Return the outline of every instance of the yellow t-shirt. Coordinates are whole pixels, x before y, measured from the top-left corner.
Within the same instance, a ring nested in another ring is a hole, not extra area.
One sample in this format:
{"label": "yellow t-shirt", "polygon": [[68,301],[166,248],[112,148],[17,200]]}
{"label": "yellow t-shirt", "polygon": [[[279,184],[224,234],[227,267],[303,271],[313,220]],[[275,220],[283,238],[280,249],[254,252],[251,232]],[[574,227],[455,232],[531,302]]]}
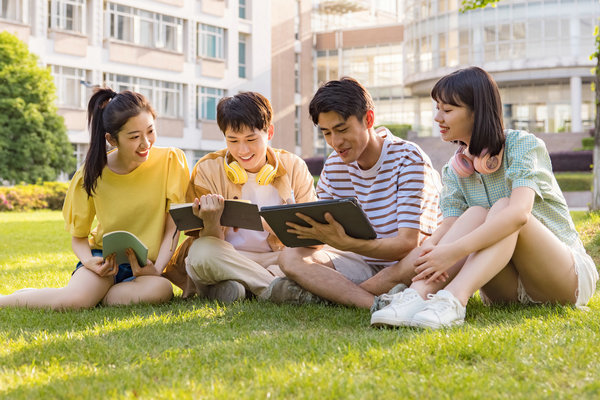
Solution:
{"label": "yellow t-shirt", "polygon": [[[157,257],[165,227],[165,214],[168,210],[170,203],[184,202],[186,190],[189,180],[189,171],[185,155],[180,149],[170,148],[152,147],[148,159],[130,173],[123,175],[112,172],[106,165],[97,181],[95,192],[89,198],[83,186],[83,167],[78,170],[72,179],[63,206],[63,214],[66,229],[74,237],[88,238],[92,249],[102,249],[102,235],[114,231],[122,230],[134,233],[148,248],[148,258],[154,262]],[[95,216],[99,225],[91,232],[91,228]]]}

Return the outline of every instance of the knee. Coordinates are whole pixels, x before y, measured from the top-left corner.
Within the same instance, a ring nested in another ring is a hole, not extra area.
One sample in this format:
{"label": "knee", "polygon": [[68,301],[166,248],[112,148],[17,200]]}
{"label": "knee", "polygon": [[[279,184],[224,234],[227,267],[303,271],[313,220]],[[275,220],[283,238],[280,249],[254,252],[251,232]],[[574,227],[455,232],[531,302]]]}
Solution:
{"label": "knee", "polygon": [[156,304],[166,302],[172,299],[173,295],[173,287],[170,281],[165,278],[161,277],[154,277],[149,284],[149,292],[156,294],[152,302]]}
{"label": "knee", "polygon": [[209,237],[200,237],[193,242],[189,249],[188,254],[186,260],[186,265],[189,265],[193,267],[204,264],[208,261],[214,258],[220,246],[218,246],[216,241],[221,241],[220,239]]}
{"label": "knee", "polygon": [[52,308],[56,309],[71,310],[76,310],[87,309],[95,307],[102,300],[100,299],[92,298],[89,293],[76,291],[74,292],[69,292],[65,291],[64,296],[57,296],[56,299],[57,301]]}
{"label": "knee", "polygon": [[283,273],[289,278],[293,279],[299,275],[301,275],[305,265],[313,262],[312,258],[313,250],[304,248],[284,248],[280,253],[278,257],[278,263]]}

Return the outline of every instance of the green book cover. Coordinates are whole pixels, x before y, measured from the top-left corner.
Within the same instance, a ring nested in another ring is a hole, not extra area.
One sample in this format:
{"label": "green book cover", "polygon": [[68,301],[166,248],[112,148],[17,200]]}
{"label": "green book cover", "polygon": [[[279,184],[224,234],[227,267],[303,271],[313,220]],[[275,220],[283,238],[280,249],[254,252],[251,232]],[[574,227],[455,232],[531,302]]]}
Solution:
{"label": "green book cover", "polygon": [[126,253],[127,248],[132,248],[136,255],[139,265],[143,267],[146,264],[148,252],[148,248],[132,233],[125,231],[114,231],[103,235],[103,257],[105,258],[111,254],[116,253],[116,261],[117,265],[124,264],[124,263],[130,263]]}

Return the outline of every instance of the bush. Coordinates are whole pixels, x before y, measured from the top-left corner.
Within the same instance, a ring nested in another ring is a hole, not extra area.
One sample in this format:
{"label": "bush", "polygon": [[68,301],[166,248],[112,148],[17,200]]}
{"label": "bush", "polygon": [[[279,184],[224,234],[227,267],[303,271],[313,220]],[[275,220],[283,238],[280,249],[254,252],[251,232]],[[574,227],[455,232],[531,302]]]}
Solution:
{"label": "bush", "polygon": [[10,187],[0,187],[0,211],[25,211],[41,209],[61,210],[63,205],[68,187],[68,183],[58,182],[44,182],[43,184],[33,185],[29,185],[23,184]]}
{"label": "bush", "polygon": [[394,135],[401,138],[406,139],[408,131],[410,131],[412,127],[412,125],[408,124],[386,124],[382,126],[384,126]]}
{"label": "bush", "polygon": [[593,152],[589,150],[584,150],[582,151],[568,151],[551,153],[550,155],[553,171],[557,172],[568,171],[590,171],[593,160]]}
{"label": "bush", "polygon": [[560,173],[556,173],[555,176],[558,183],[560,187],[563,192],[582,191],[590,191],[592,187],[593,181],[593,174],[589,172],[564,172]]}
{"label": "bush", "polygon": [[582,146],[583,150],[593,150],[594,148],[594,138],[592,137],[586,137],[582,139]]}

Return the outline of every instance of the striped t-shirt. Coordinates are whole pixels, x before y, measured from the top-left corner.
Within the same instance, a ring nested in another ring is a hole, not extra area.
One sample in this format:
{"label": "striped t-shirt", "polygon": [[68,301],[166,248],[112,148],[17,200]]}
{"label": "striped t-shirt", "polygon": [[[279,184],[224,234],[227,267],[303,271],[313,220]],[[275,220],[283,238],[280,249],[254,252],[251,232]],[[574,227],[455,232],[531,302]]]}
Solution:
{"label": "striped t-shirt", "polygon": [[[441,220],[439,205],[439,194],[441,190],[440,176],[432,166],[429,158],[418,145],[401,139],[393,135],[385,128],[379,128],[376,133],[384,138],[381,155],[375,165],[368,170],[362,170],[356,161],[346,165],[335,151],[330,155],[326,161],[317,186],[317,194],[320,200],[354,197],[358,200],[373,226],[378,238],[396,237],[399,228],[411,228],[420,230],[419,243],[434,232]],[[363,257],[368,264],[391,265],[397,261],[382,260],[369,257]]]}

